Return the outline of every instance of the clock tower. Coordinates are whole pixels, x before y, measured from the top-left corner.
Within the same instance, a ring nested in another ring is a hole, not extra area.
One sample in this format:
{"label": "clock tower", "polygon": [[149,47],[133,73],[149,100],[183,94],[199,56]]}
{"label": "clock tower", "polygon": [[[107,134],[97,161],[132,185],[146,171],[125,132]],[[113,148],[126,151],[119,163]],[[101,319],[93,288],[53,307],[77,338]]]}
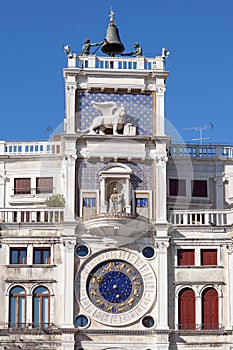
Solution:
{"label": "clock tower", "polygon": [[[162,350],[169,349],[167,259],[167,251],[169,246],[168,227],[166,212],[166,176],[167,146],[169,140],[164,131],[164,102],[165,84],[168,74],[165,68],[167,51],[163,49],[162,54],[152,58],[144,57],[140,45],[135,42],[135,52],[118,55],[124,48],[120,41],[118,29],[111,11],[110,22],[104,43],[92,44],[86,39],[81,56],[74,53],[66,46],[68,65],[64,70],[66,97],[66,116],[64,126],[66,202],[64,222],[64,307],[63,327],[70,330],[63,333],[63,349],[92,350],[150,350]],[[91,54],[91,46],[102,44],[104,55],[98,56]],[[116,39],[120,47],[116,49]]]}

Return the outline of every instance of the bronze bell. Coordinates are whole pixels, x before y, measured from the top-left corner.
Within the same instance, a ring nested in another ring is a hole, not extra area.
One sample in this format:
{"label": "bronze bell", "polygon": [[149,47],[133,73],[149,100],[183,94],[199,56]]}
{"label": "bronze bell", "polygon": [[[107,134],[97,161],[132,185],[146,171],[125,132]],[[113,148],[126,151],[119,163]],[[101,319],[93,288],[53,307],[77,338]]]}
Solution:
{"label": "bronze bell", "polygon": [[106,33],[106,38],[105,38],[101,48],[102,52],[112,57],[123,52],[124,50],[124,46],[121,41],[119,35],[119,31],[115,24],[114,23],[113,12],[111,9],[110,16],[110,23],[108,26]]}

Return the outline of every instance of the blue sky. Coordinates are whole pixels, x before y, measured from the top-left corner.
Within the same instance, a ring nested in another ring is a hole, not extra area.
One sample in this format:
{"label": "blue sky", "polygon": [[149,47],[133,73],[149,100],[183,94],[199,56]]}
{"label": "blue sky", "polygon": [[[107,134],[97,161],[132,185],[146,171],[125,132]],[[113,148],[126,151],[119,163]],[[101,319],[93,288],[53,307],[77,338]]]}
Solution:
{"label": "blue sky", "polygon": [[143,48],[144,55],[148,57],[160,55],[162,47],[169,48],[170,54],[166,66],[170,73],[167,83],[166,102],[166,119],[174,126],[185,141],[190,141],[199,136],[198,131],[184,131],[183,128],[213,124],[215,128],[204,131],[204,136],[211,138],[207,141],[212,143],[219,142],[233,144],[233,90],[232,86],[233,78],[233,0],[173,0],[161,1],[149,0],[145,2],[137,0],[90,0],[86,1],[76,0],[10,0],[0,2],[0,28],[1,50],[0,61],[1,119],[0,140],[22,140],[45,139],[49,136],[46,126],[51,126],[53,131],[62,123],[64,116],[64,86],[62,69],[66,66],[66,58],[63,52],[63,44],[69,44],[74,52],[80,53],[84,38],[89,38],[94,42],[102,41],[109,21],[108,15],[111,5],[115,13],[115,21],[120,31],[120,36],[127,52],[132,50],[134,41],[138,41]]}

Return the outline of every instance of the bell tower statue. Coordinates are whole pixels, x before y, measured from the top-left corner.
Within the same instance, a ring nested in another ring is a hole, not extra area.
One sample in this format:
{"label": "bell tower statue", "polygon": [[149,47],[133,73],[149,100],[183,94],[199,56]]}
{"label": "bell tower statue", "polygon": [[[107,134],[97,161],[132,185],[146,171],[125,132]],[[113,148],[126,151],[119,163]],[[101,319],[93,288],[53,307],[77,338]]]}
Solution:
{"label": "bell tower statue", "polygon": [[168,322],[167,251],[169,244],[166,210],[166,176],[167,146],[170,140],[164,133],[164,104],[165,84],[168,74],[165,68],[165,62],[168,52],[163,48],[162,54],[151,58],[144,57],[142,49],[138,42],[134,44],[134,51],[125,53],[114,19],[114,14],[111,9],[110,20],[105,39],[101,43],[91,44],[90,39],[86,44],[101,46],[103,56],[92,54],[90,45],[85,55],[78,55],[72,52],[69,46],[65,47],[69,67],[64,69],[66,100],[66,117],[64,125],[65,132],[64,139],[66,154],[66,203],[64,223],[64,240],[73,249],[65,249],[64,253],[67,257],[64,270],[67,275],[66,281],[72,285],[66,288],[63,328],[69,328],[69,336],[64,334],[63,349],[67,349],[102,350],[107,349],[130,350],[137,349],[168,350],[169,327]]}

